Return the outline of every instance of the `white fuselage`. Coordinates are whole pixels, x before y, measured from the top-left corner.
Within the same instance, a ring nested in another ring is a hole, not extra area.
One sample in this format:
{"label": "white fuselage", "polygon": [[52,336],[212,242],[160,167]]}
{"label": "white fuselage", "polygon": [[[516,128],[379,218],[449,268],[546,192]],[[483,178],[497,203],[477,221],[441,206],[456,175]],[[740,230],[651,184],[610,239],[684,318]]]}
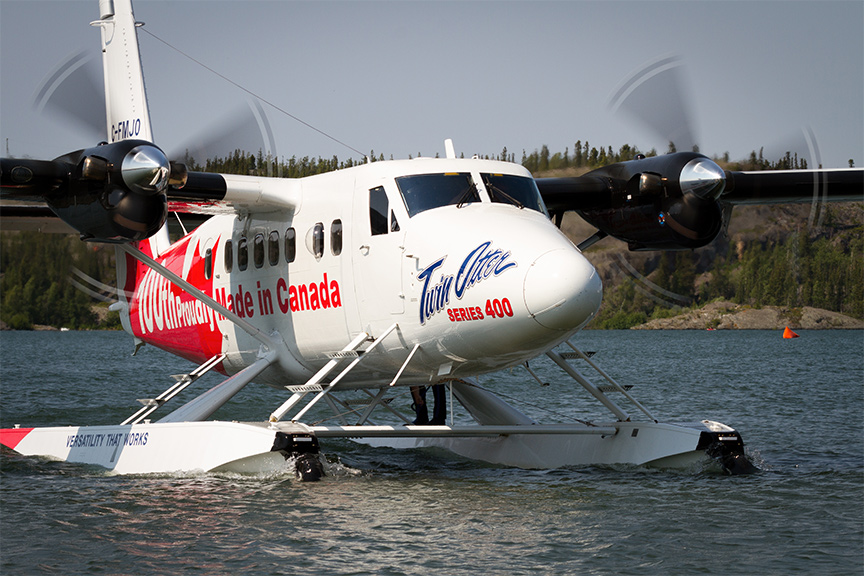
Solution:
{"label": "white fuselage", "polygon": [[[291,361],[269,369],[258,379],[280,387],[303,382],[362,331],[375,338],[395,323],[399,326],[341,383],[339,387],[373,387],[389,384],[416,345],[420,345],[400,376],[399,384],[417,384],[484,373],[526,361],[570,337],[593,317],[601,301],[601,283],[594,268],[548,218],[530,174],[520,166],[491,160],[423,159],[379,162],[302,179],[269,181],[267,196],[290,198],[285,210],[213,217],[165,252],[160,259],[219,303],[268,334],[277,334],[291,352]],[[260,344],[231,321],[196,304],[162,280],[146,280],[148,273],[136,283],[128,325],[137,337],[194,360],[204,360],[216,352],[228,352],[223,370],[233,374],[256,360]]]}

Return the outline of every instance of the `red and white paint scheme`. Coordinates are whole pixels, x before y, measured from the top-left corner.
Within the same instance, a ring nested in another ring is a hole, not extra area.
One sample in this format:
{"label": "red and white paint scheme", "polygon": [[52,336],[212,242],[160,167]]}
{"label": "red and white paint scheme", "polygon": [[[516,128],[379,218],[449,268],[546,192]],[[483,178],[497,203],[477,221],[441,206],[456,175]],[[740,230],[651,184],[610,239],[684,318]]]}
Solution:
{"label": "red and white paint scheme", "polygon": [[[194,362],[200,366],[120,425],[0,430],[0,443],[20,453],[100,465],[119,473],[228,470],[267,470],[317,454],[318,438],[345,437],[375,445],[445,448],[462,455],[499,464],[535,468],[612,463],[686,465],[714,455],[732,472],[748,469],[739,434],[720,423],[663,424],[569,341],[597,313],[603,293],[597,271],[549,217],[574,209],[600,230],[583,247],[608,234],[628,241],[633,249],[691,248],[712,241],[728,215],[719,202],[788,201],[790,187],[812,195],[813,185],[783,173],[769,187],[764,173],[726,173],[701,154],[683,153],[619,163],[575,179],[535,180],[524,167],[506,162],[457,158],[451,141],[445,142],[445,157],[376,162],[300,179],[192,173],[168,159],[153,142],[131,0],[100,0],[99,5],[107,110],[107,143],[50,161],[3,160],[3,194],[43,202],[86,239],[117,244],[119,311],[123,326],[134,338]],[[544,354],[613,414],[608,421],[540,424],[476,383],[474,377],[526,363]],[[390,390],[443,384],[475,423],[468,425],[414,425],[384,398]],[[272,386],[278,407],[255,423],[209,421],[210,416],[252,380]],[[223,382],[154,422],[149,415],[210,369],[226,375]],[[172,244],[165,223],[169,211],[213,214],[204,223]],[[818,171],[822,185],[841,191],[834,199],[857,197],[860,172]],[[321,401],[331,408],[336,425],[305,425],[307,411]],[[354,391],[366,393],[367,405],[353,410],[338,395]],[[570,361],[582,361],[604,381],[595,386]],[[371,424],[372,411],[392,420],[395,424]],[[554,351],[563,344],[573,349],[565,354]]]}

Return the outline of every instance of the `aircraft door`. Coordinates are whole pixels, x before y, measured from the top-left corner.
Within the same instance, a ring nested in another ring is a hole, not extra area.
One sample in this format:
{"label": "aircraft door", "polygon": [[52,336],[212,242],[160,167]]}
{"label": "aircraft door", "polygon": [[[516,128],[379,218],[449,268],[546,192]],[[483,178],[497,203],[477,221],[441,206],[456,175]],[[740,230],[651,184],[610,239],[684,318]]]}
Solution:
{"label": "aircraft door", "polygon": [[380,184],[368,186],[358,184],[355,196],[355,219],[354,234],[355,238],[353,258],[357,277],[355,289],[363,327],[369,327],[377,321],[388,324],[395,320],[392,316],[404,313],[404,296],[402,282],[403,267],[404,235],[394,209],[395,196],[386,190],[386,181],[382,180]]}

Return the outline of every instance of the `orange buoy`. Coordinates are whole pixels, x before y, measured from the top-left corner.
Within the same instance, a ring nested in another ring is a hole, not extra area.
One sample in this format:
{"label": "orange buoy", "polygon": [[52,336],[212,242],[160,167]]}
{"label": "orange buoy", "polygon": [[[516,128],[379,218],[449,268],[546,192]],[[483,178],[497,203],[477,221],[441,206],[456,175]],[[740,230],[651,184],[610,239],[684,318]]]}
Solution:
{"label": "orange buoy", "polygon": [[794,332],[787,326],[786,326],[783,333],[783,338],[788,339],[794,338],[798,338],[799,336],[798,334]]}

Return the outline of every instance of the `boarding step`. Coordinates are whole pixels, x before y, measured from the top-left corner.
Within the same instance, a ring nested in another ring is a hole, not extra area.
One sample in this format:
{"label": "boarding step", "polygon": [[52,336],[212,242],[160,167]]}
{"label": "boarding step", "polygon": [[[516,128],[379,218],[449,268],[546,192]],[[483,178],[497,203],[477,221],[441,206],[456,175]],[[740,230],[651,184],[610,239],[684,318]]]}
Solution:
{"label": "boarding step", "polygon": [[[567,360],[580,359],[582,358],[578,353],[574,352],[563,352],[559,354],[563,358]],[[590,358],[594,356],[598,352],[594,351],[586,351],[581,353]]]}
{"label": "boarding step", "polygon": [[[600,385],[596,388],[605,393],[616,392],[620,390],[614,386],[610,385]],[[628,385],[620,385],[620,388],[626,391],[628,391],[632,389],[634,385]]]}
{"label": "boarding step", "polygon": [[327,354],[328,358],[334,359],[356,358],[364,351],[350,350],[345,350],[341,351],[333,352]]}
{"label": "boarding step", "polygon": [[350,406],[365,406],[374,403],[385,405],[389,404],[395,399],[392,397],[388,398],[384,398],[379,401],[374,400],[373,398],[367,399],[360,398],[354,399],[349,399],[343,400],[343,403]]}
{"label": "boarding step", "polygon": [[285,387],[291,392],[295,394],[303,394],[311,392],[321,392],[323,389],[320,384],[305,384],[307,385],[291,386]]}
{"label": "boarding step", "polygon": [[[293,395],[270,415],[269,422],[277,422],[304,398],[307,393],[312,391],[317,392],[316,396],[291,419],[299,421],[305,413],[330,391],[376,347],[380,344],[383,339],[397,328],[398,324],[394,323],[376,338],[365,332],[359,334],[347,345],[342,350],[327,354],[331,359],[301,387],[299,391],[292,391]],[[343,359],[354,358],[343,370],[324,387],[320,385]],[[365,351],[357,350],[366,342],[373,342]],[[307,388],[317,385],[317,389]]]}

